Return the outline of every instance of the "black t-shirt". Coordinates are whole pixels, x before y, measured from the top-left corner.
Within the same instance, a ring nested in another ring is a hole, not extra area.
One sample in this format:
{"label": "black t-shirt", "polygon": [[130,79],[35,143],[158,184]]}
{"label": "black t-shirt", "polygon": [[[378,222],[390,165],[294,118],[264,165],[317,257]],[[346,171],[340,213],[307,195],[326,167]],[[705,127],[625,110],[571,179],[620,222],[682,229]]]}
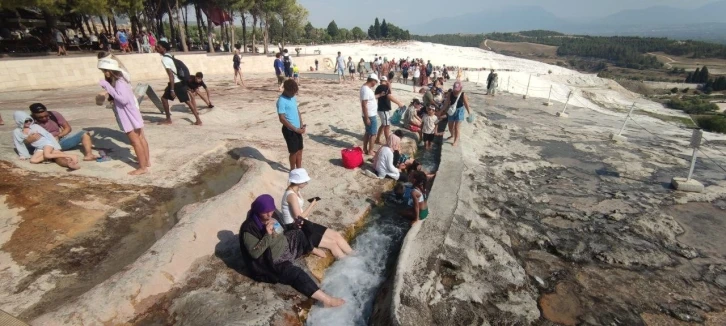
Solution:
{"label": "black t-shirt", "polygon": [[190,89],[195,90],[199,88],[200,87],[204,87],[202,88],[207,89],[207,87],[203,80],[201,82],[197,83],[195,78],[193,77],[188,81],[187,85]]}
{"label": "black t-shirt", "polygon": [[390,111],[391,109],[391,102],[388,98],[387,95],[392,94],[388,85],[379,85],[375,90],[375,95],[382,94],[384,94],[384,96],[379,97],[377,101],[378,101],[378,111]]}

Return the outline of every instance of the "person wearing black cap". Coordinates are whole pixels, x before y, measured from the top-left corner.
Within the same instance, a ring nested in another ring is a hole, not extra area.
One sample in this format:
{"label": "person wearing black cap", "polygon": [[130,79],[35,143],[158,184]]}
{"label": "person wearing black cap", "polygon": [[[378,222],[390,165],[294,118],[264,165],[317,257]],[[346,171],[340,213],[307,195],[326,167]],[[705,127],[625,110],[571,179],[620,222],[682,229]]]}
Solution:
{"label": "person wearing black cap", "polygon": [[62,151],[68,151],[82,144],[84,155],[84,161],[93,161],[98,158],[92,154],[92,139],[89,133],[82,129],[78,131],[74,132],[69,122],[59,112],[47,110],[46,106],[41,103],[34,103],[29,106],[31,117],[35,120],[36,124],[42,127],[55,137],[58,141]]}
{"label": "person wearing black cap", "polygon": [[173,56],[167,53],[171,47],[169,43],[165,41],[159,41],[156,46],[156,50],[162,57],[162,63],[166,70],[169,80],[169,82],[162,97],[162,101],[166,116],[166,120],[159,123],[160,124],[172,124],[169,102],[178,98],[179,101],[186,104],[192,112],[196,120],[194,124],[200,126],[202,125],[196,106],[190,99],[186,82],[179,79],[174,61]]}

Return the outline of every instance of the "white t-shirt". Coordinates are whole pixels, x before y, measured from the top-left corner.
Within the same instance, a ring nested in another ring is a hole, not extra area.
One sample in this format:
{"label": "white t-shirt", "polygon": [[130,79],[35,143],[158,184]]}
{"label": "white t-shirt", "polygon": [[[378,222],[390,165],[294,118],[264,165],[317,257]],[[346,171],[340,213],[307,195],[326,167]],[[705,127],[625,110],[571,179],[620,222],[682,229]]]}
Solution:
{"label": "white t-shirt", "polygon": [[162,63],[165,69],[169,69],[173,72],[174,78],[174,83],[178,83],[182,81],[178,78],[176,68],[173,59],[168,56],[166,54],[162,56]]}
{"label": "white t-shirt", "polygon": [[416,68],[414,68],[413,77],[415,78],[419,78],[420,76],[420,69]]}
{"label": "white t-shirt", "polygon": [[360,90],[360,100],[363,101],[367,100],[366,106],[367,112],[368,117],[373,117],[377,116],[378,103],[375,97],[374,91],[365,83]]}

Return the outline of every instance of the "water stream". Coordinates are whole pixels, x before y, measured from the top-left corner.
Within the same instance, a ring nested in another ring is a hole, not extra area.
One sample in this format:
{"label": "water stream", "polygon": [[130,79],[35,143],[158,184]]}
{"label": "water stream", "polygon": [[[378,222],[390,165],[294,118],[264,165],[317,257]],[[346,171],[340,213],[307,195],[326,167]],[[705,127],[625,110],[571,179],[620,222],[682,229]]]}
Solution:
{"label": "water stream", "polygon": [[[322,290],[331,295],[343,298],[347,304],[337,308],[324,308],[315,305],[311,310],[307,320],[306,326],[325,326],[329,325],[344,326],[359,326],[368,325],[378,291],[381,286],[391,274],[394,269],[403,240],[410,226],[410,222],[395,213],[398,208],[385,206],[373,209],[368,218],[367,224],[357,236],[352,244],[356,254],[336,262],[331,267],[327,269],[321,285]],[[434,144],[433,149],[428,151],[419,148],[416,158],[428,173],[435,172],[438,168],[438,164],[440,156],[440,144]]]}

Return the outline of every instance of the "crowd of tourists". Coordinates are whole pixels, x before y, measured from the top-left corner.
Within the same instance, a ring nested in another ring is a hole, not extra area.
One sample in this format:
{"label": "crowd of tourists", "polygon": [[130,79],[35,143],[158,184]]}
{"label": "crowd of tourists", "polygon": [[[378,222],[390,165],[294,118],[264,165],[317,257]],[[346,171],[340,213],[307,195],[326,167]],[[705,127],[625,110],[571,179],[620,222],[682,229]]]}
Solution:
{"label": "crowd of tourists", "polygon": [[[429,214],[427,198],[431,180],[436,174],[425,172],[421,163],[404,153],[401,145],[405,130],[423,144],[423,150],[431,150],[436,137],[442,135],[448,127],[452,146],[458,146],[461,123],[469,114],[469,122],[473,118],[469,101],[459,77],[448,90],[443,90],[450,71],[444,66],[440,75],[429,61],[418,59],[389,60],[377,57],[369,65],[355,64],[338,52],[335,68],[341,83],[366,69],[365,83],[360,87],[359,97],[363,131],[363,151],[370,159],[370,169],[364,168],[365,174],[378,179],[392,179],[397,182],[392,193],[392,202],[401,205],[400,214],[414,223],[425,220]],[[303,137],[307,127],[298,106],[299,71],[286,49],[277,54],[273,64],[281,93],[275,105],[289,156],[288,186],[282,194],[279,210],[270,194],[260,195],[252,204],[240,229],[240,247],[251,277],[258,281],[291,285],[302,294],[320,301],[328,308],[343,305],[344,301],[324,293],[307,273],[293,263],[296,259],[308,254],[325,257],[327,248],[336,259],[343,259],[354,252],[341,233],[307,219],[321,202],[321,197],[309,197],[307,208],[302,191],[312,180],[303,166]],[[21,159],[29,159],[32,164],[50,160],[68,169],[80,169],[80,160],[66,151],[81,146],[84,154],[83,161],[101,161],[105,158],[94,155],[91,135],[85,130],[74,131],[61,112],[50,110],[40,102],[29,106],[30,114],[18,110],[13,116],[18,127],[12,132],[15,147]],[[103,76],[98,85],[104,90],[97,95],[97,104],[111,103],[118,126],[127,136],[137,158],[138,168],[128,174],[135,175],[147,173],[151,165],[149,149],[137,100],[131,88],[131,76],[119,59],[109,52],[99,52],[97,66]],[[185,65],[169,53],[171,46],[167,41],[158,41],[154,49],[160,56],[168,78],[162,101],[166,119],[159,124],[172,124],[169,101],[184,102],[195,117],[194,125],[202,125],[195,100],[197,95],[211,108],[211,100],[201,72],[191,76]],[[391,83],[399,72],[401,82],[408,83],[408,76],[413,76],[414,94],[422,95],[421,99],[413,98],[408,105],[395,95]],[[235,82],[243,83],[239,53],[235,52],[232,60]],[[496,74],[492,71],[487,85],[496,84]],[[391,130],[395,120],[402,125],[403,129]]]}

